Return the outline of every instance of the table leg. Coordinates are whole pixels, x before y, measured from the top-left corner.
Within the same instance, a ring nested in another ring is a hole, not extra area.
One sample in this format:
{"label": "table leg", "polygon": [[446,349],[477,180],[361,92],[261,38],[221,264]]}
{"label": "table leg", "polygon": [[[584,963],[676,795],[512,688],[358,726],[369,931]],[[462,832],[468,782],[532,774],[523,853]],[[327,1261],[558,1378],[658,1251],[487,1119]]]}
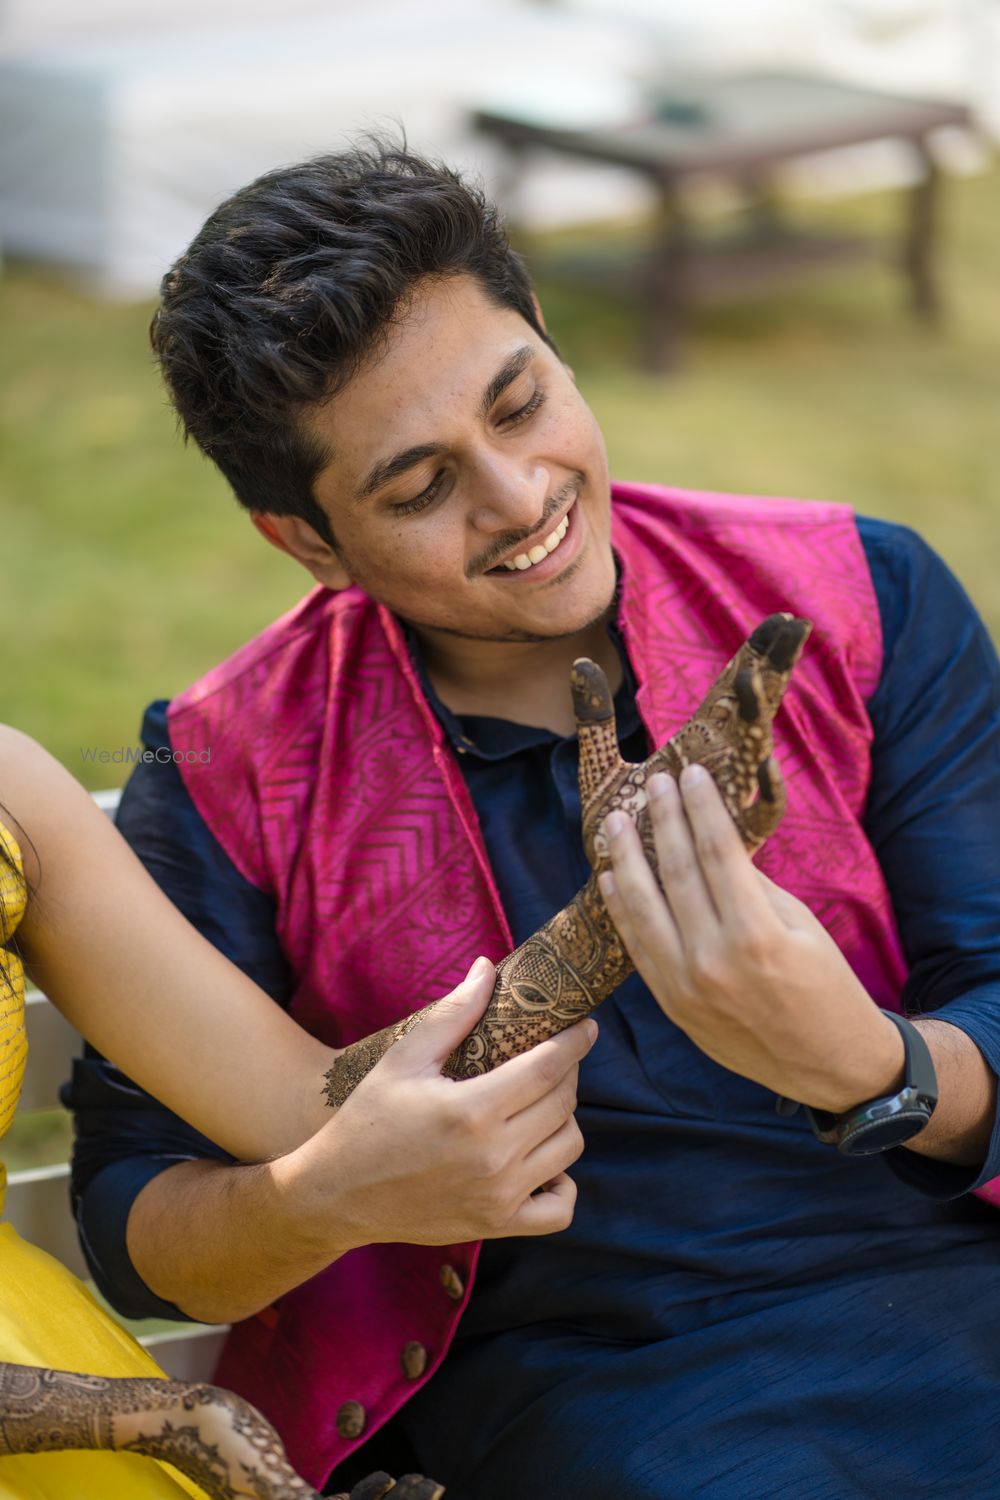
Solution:
{"label": "table leg", "polygon": [[689,234],[682,209],[672,185],[662,187],[656,220],[650,242],[645,291],[645,325],[642,338],[644,368],[656,375],[677,369],[680,362],[679,344],[688,300],[688,277],[690,254]]}
{"label": "table leg", "polygon": [[940,320],[941,304],[935,271],[935,258],[940,180],[940,171],[927,141],[921,138],[913,144],[922,169],[922,175],[909,194],[908,216],[903,255],[903,267],[909,281],[911,308],[922,321],[931,324]]}

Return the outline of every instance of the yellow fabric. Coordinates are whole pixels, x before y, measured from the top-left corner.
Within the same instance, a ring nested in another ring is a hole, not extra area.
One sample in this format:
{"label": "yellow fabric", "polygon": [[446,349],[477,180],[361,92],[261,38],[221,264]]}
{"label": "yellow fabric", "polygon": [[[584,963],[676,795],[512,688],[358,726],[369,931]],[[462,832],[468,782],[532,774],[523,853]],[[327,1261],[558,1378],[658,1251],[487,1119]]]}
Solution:
{"label": "yellow fabric", "polygon": [[24,976],[20,956],[6,945],[12,937],[22,917],[25,905],[25,885],[20,851],[10,832],[0,822],[0,915],[0,1137],[8,1129],[14,1114],[22,1081],[27,1051],[24,1017]]}
{"label": "yellow fabric", "polygon": [[[51,1256],[22,1240],[10,1223],[0,1222],[0,1361],[114,1377],[164,1375],[148,1354],[98,1306],[84,1285]],[[204,1491],[166,1465],[134,1455],[103,1452],[66,1452],[0,1457],[0,1500],[209,1500]],[[15,864],[17,875],[0,853],[0,1135],[6,1130],[13,1115],[27,1051],[24,1027],[24,976],[19,957],[1,944],[10,940],[24,912],[26,893],[20,851],[11,833],[0,822],[0,838]],[[0,1214],[7,1175],[0,1163]]]}

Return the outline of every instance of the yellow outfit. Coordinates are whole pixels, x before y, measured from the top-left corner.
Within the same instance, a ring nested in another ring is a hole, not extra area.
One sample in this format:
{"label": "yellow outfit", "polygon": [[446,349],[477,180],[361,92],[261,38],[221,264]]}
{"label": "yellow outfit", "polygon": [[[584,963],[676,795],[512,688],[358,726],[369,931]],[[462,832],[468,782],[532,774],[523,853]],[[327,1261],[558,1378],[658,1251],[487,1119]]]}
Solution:
{"label": "yellow outfit", "polygon": [[[51,1256],[23,1241],[11,1225],[0,1220],[0,1361],[112,1377],[163,1377],[163,1372],[138,1344],[100,1308],[83,1284]],[[0,1457],[0,1497],[4,1500],[186,1500],[208,1500],[204,1491],[169,1467],[144,1457],[122,1452],[66,1452]],[[0,838],[16,867],[16,874],[0,850],[0,1136],[6,1131],[13,1117],[27,1053],[24,1019],[24,977],[20,957],[2,944],[10,939],[24,912],[26,893],[20,849],[10,833],[0,822]],[[0,1215],[7,1174],[0,1163]]]}

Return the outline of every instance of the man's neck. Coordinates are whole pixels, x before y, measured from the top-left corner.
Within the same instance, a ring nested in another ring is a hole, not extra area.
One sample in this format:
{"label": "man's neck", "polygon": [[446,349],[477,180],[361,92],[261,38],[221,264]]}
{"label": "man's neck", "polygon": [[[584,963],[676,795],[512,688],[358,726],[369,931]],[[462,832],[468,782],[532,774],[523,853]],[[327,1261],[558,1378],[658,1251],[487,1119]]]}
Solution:
{"label": "man's neck", "polygon": [[604,669],[613,693],[619,688],[623,674],[619,654],[607,631],[606,617],[574,635],[544,642],[488,642],[449,637],[446,641],[418,630],[425,668],[438,697],[453,714],[497,717],[524,724],[546,728],[563,736],[575,731],[569,683],[571,663],[582,655],[592,658]]}

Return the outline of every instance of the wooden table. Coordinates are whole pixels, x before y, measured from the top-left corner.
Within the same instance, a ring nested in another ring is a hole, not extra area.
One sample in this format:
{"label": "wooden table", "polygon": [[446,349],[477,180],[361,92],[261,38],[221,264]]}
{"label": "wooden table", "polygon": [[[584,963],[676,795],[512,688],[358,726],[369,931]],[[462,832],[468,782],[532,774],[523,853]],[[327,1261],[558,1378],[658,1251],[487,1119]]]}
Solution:
{"label": "wooden table", "polygon": [[[476,127],[504,144],[513,170],[520,170],[528,153],[537,148],[636,170],[655,186],[658,207],[639,286],[645,304],[644,365],[655,372],[675,365],[685,314],[692,299],[741,280],[758,282],[799,268],[858,253],[857,239],[793,235],[781,223],[769,191],[777,169],[797,159],[835,149],[893,138],[910,145],[920,174],[907,194],[900,263],[908,282],[910,303],[917,316],[932,322],[941,308],[934,264],[940,176],[929,137],[943,126],[972,127],[970,111],[962,104],[895,96],[820,77],[762,72],[725,77],[673,79],[660,97],[630,122],[592,128],[565,128],[491,110],[474,114]],[[683,193],[694,178],[719,177],[736,184],[752,209],[753,232],[738,251],[723,257],[702,255]]]}

